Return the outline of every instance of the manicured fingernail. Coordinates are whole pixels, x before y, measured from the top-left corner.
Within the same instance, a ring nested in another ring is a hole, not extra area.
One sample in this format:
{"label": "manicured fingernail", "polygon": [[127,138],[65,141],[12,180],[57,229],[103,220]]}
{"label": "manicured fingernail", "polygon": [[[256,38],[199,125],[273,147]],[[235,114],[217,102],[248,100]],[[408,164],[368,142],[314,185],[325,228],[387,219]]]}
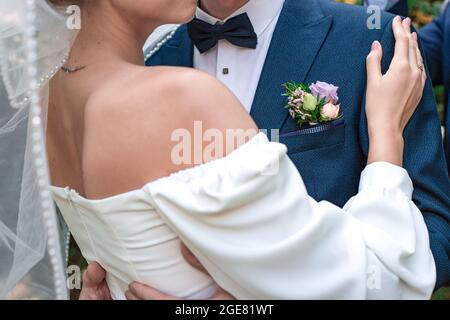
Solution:
{"label": "manicured fingernail", "polygon": [[417,41],[418,39],[417,34],[418,33],[414,32],[412,34],[414,40]]}
{"label": "manicured fingernail", "polygon": [[372,51],[376,50],[380,47],[380,43],[378,41],[374,41],[372,44],[371,49]]}
{"label": "manicured fingernail", "polygon": [[405,25],[409,27],[410,25],[411,27],[411,20],[409,17],[404,20]]}
{"label": "manicured fingernail", "polygon": [[397,21],[401,21],[401,17],[400,16],[396,16],[394,19],[394,21],[399,22]]}

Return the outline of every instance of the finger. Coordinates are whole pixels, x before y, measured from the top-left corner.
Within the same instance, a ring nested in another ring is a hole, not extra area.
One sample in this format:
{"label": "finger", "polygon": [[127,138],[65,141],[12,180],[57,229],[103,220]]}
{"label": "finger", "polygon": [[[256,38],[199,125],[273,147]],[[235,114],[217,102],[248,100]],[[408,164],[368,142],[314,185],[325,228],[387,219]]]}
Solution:
{"label": "finger", "polygon": [[403,27],[405,32],[407,35],[411,35],[411,19],[409,17],[405,18],[402,22],[402,27]]}
{"label": "finger", "polygon": [[87,287],[94,287],[98,286],[104,281],[106,276],[106,272],[98,263],[94,262],[90,264],[89,264],[87,269],[86,270],[83,274],[83,285]]}
{"label": "finger", "polygon": [[412,35],[412,37],[414,41],[414,47],[415,45],[417,59],[420,64],[423,65],[423,59],[422,54],[419,47],[418,40],[418,36],[416,32],[413,32]]}
{"label": "finger", "polygon": [[381,65],[382,55],[382,48],[381,44],[377,41],[375,41],[372,45],[370,54],[367,57],[366,64],[367,70],[368,84],[375,83],[379,81],[381,79],[382,75]]}
{"label": "finger", "polygon": [[422,67],[422,87],[424,86],[427,79],[427,74],[425,68],[424,62],[421,51],[420,50],[418,42],[418,36],[416,32],[413,32],[412,37],[414,41],[414,44],[416,53],[416,57],[418,65]]}
{"label": "finger", "polygon": [[403,22],[403,26],[405,31],[408,38],[409,57],[409,61],[411,68],[414,72],[417,71],[418,65],[417,55],[415,43],[414,39],[411,32],[411,20],[410,18],[406,18]]}
{"label": "finger", "polygon": [[142,299],[138,299],[140,298],[136,296],[129,290],[128,289],[125,293],[125,296],[127,300],[140,300]]}
{"label": "finger", "polygon": [[234,297],[224,290],[220,288],[216,293],[211,299],[212,300],[237,300]]}
{"label": "finger", "polygon": [[182,244],[181,247],[181,252],[185,260],[193,267],[202,272],[207,273],[209,273],[207,271],[200,262],[184,244]]}
{"label": "finger", "polygon": [[403,25],[401,18],[398,16],[393,19],[392,26],[395,39],[395,51],[393,59],[393,63],[396,63],[404,61],[408,61],[409,53],[409,43],[408,38]]}
{"label": "finger", "polygon": [[92,288],[94,289],[87,289],[84,287],[83,287],[80,293],[79,300],[111,300],[111,298],[102,291]]}
{"label": "finger", "polygon": [[112,297],[108,286],[106,282],[106,281],[102,284],[101,288],[101,292],[103,300],[112,300]]}
{"label": "finger", "polygon": [[180,300],[179,298],[162,293],[159,291],[152,288],[136,282],[134,282],[129,285],[129,291],[136,297],[140,300]]}

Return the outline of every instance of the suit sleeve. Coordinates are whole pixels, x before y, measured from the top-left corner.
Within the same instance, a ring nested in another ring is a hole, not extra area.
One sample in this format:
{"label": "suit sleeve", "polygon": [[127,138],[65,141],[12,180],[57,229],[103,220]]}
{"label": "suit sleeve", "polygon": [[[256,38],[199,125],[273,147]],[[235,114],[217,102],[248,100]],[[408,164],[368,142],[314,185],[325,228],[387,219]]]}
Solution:
{"label": "suit sleeve", "polygon": [[431,76],[431,79],[434,85],[438,85],[443,83],[442,67],[443,47],[443,14],[438,18],[431,23],[422,28],[418,33],[421,41],[426,60],[427,65]]}
{"label": "suit sleeve", "polygon": [[[405,141],[404,167],[408,172],[414,184],[413,200],[423,214],[430,236],[430,243],[436,264],[437,272],[437,289],[450,281],[450,182],[445,159],[439,116],[437,110],[436,102],[430,77],[429,76],[424,91],[423,97],[415,113],[411,119],[404,133]],[[395,41],[391,29],[391,23],[388,23],[381,38],[383,49],[383,72],[387,72],[394,53]],[[363,111],[363,125],[360,130],[367,132],[365,116]]]}
{"label": "suit sleeve", "polygon": [[398,2],[393,5],[388,11],[393,14],[400,15],[406,17],[409,15],[409,11],[408,2],[407,0],[399,0]]}

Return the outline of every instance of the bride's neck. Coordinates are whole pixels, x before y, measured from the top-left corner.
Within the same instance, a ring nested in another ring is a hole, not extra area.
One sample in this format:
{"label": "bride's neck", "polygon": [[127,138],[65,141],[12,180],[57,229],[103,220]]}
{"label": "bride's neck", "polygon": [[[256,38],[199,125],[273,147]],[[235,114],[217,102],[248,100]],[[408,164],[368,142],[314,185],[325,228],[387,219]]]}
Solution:
{"label": "bride's neck", "polygon": [[[151,21],[144,26],[129,21],[115,10],[112,6],[104,5],[100,7],[99,3],[109,3],[101,1],[87,2],[90,3],[97,3],[97,5],[87,5],[83,8],[82,23],[82,27],[72,48],[69,60],[67,64],[71,66],[81,66],[114,60],[120,60],[131,63],[140,65],[144,64],[143,47],[148,36],[158,25],[152,25]],[[145,34],[140,30],[146,30]]]}

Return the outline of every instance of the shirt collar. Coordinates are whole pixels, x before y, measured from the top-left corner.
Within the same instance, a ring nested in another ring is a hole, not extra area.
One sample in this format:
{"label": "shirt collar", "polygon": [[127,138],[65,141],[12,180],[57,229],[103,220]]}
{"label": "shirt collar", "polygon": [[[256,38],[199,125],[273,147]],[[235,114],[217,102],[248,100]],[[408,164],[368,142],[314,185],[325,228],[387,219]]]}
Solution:
{"label": "shirt collar", "polygon": [[251,0],[242,7],[236,11],[223,21],[220,20],[210,15],[204,11],[200,8],[197,7],[196,18],[206,22],[214,25],[218,23],[225,22],[230,19],[244,13],[248,15],[257,35],[260,36],[278,15],[283,5],[285,0]]}

